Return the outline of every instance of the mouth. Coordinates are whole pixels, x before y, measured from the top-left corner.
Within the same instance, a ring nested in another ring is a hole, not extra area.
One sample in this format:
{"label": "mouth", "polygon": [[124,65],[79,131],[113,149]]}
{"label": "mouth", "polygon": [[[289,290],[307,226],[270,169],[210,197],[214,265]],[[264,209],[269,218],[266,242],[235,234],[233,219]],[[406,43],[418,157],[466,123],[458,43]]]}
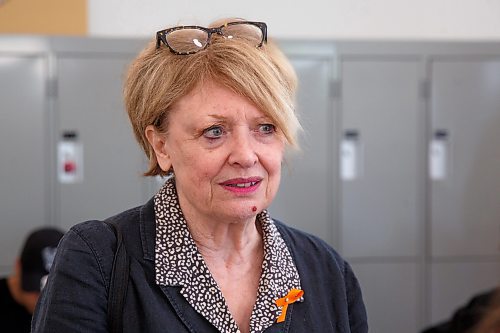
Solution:
{"label": "mouth", "polygon": [[255,191],[259,186],[262,181],[262,179],[258,177],[253,177],[251,178],[237,178],[228,180],[220,183],[223,187],[232,192],[245,193],[249,193]]}
{"label": "mouth", "polygon": [[258,181],[254,181],[250,182],[242,183],[229,184],[225,184],[225,186],[233,187],[238,188],[248,188],[252,186],[254,186],[260,182]]}

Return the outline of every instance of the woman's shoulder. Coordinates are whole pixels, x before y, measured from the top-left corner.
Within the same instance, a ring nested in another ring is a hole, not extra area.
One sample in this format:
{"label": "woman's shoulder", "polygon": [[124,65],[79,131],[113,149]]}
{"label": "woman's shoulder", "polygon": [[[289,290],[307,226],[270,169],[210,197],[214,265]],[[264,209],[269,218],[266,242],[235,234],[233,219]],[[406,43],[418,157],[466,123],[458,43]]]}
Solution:
{"label": "woman's shoulder", "polygon": [[273,218],[273,221],[288,247],[300,257],[304,256],[306,257],[313,256],[317,259],[321,257],[326,258],[330,258],[340,265],[343,266],[345,262],[338,252],[329,244],[319,237],[295,228]]}
{"label": "woman's shoulder", "polygon": [[81,234],[86,234],[88,233],[93,234],[97,232],[102,232],[104,228],[112,231],[108,224],[109,223],[115,224],[121,228],[129,228],[131,224],[137,224],[137,221],[143,219],[143,215],[149,215],[155,212],[149,212],[149,210],[153,210],[153,207],[150,201],[143,205],[137,206],[116,214],[107,218],[103,220],[90,220],[76,224],[70,229],[75,232]]}
{"label": "woman's shoulder", "polygon": [[81,243],[85,244],[92,250],[101,250],[114,251],[116,239],[115,233],[109,223],[113,223],[123,230],[127,229],[128,230],[134,227],[140,217],[141,211],[144,206],[139,206],[127,210],[105,219],[106,220],[90,220],[78,223],[71,227],[61,243],[63,247],[67,242],[72,243],[78,238],[80,244]]}
{"label": "woman's shoulder", "polygon": [[132,220],[134,215],[138,214],[137,212],[139,207],[137,207],[120,213],[104,220],[89,220],[75,224],[70,228],[70,232],[74,233],[84,239],[86,239],[90,236],[93,237],[97,237],[101,236],[105,238],[109,235],[113,234],[111,227],[105,222],[109,222],[117,224],[121,226],[127,223],[127,221]]}
{"label": "woman's shoulder", "polygon": [[276,226],[278,230],[285,238],[289,238],[289,241],[298,242],[301,244],[304,242],[306,243],[304,245],[314,246],[318,246],[323,247],[328,250],[335,251],[328,243],[319,237],[289,225],[279,220],[273,218],[273,221]]}

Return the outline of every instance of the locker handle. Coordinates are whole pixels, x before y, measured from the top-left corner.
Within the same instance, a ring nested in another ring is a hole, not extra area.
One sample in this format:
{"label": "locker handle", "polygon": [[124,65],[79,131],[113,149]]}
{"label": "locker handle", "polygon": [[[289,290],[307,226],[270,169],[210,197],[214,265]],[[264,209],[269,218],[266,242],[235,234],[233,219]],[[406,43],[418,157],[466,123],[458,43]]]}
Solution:
{"label": "locker handle", "polygon": [[57,145],[57,169],[58,179],[61,184],[70,184],[81,183],[83,180],[83,146],[81,141],[80,143],[78,132],[74,130],[64,130],[61,134],[61,138]]}
{"label": "locker handle", "polygon": [[360,177],[361,169],[361,151],[360,132],[356,129],[348,129],[344,131],[343,138],[341,141],[340,152],[340,175],[342,180],[347,181],[352,181],[357,179]]}
{"label": "locker handle", "polygon": [[348,129],[350,130],[345,130],[344,134],[344,138],[348,140],[358,140],[360,136],[360,134],[358,130],[352,129]]}
{"label": "locker handle", "polygon": [[434,181],[442,181],[446,179],[448,175],[448,171],[449,147],[449,131],[446,129],[436,129],[434,132],[433,137],[430,143],[429,148],[429,177]]}
{"label": "locker handle", "polygon": [[447,140],[449,136],[449,134],[448,130],[444,129],[436,129],[434,133],[434,139],[439,140]]}
{"label": "locker handle", "polygon": [[78,138],[78,133],[76,131],[72,130],[66,130],[64,131],[63,131],[61,136],[63,140],[77,140]]}

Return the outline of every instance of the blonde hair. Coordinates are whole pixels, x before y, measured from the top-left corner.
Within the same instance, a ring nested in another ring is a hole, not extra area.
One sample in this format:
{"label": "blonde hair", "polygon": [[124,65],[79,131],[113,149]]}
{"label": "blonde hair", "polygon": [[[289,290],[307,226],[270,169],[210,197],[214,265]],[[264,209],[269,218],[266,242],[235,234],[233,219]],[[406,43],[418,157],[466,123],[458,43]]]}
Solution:
{"label": "blonde hair", "polygon": [[[244,40],[227,40],[213,33],[211,43],[206,49],[190,55],[175,55],[163,43],[157,50],[156,39],[152,40],[131,64],[127,73],[124,89],[125,106],[137,140],[149,159],[149,169],[143,175],[151,176],[168,174],[158,164],[155,154],[145,135],[146,126],[153,125],[163,132],[168,130],[169,111],[178,100],[205,82],[212,81],[225,87],[247,98],[269,117],[283,134],[286,141],[291,147],[297,147],[297,131],[301,128],[295,112],[295,97],[297,85],[297,78],[292,66],[274,42],[270,40],[259,48]],[[211,26],[219,26],[223,23],[218,21]]]}

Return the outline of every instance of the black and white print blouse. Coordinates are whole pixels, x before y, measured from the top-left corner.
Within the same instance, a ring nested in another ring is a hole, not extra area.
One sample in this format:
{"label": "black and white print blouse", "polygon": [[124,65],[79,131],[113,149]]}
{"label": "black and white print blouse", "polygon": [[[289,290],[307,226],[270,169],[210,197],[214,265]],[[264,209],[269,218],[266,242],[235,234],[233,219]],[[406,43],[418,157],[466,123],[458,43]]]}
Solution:
{"label": "black and white print blouse", "polygon": [[[204,317],[221,332],[234,333],[239,333],[237,325],[230,312],[220,289],[210,272],[189,231],[178,201],[174,178],[168,180],[154,198],[156,223],[155,266],[156,281],[157,285],[174,286],[182,286],[181,293],[193,308]],[[250,333],[262,332],[276,321],[281,312],[274,302],[278,299],[284,297],[293,289],[300,289],[300,279],[297,269],[288,249],[267,211],[264,210],[256,216],[263,233],[264,255],[257,299],[253,309],[250,321]]]}

